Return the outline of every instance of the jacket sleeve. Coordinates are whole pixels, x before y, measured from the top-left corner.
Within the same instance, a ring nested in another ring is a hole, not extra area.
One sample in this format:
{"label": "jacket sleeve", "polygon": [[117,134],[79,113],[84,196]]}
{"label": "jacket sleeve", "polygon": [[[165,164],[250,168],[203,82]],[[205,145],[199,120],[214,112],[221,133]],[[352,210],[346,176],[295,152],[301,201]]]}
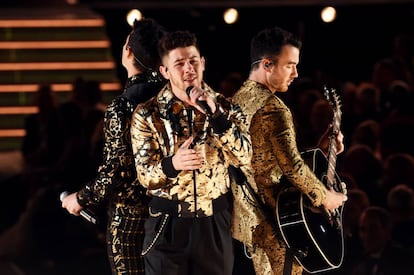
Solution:
{"label": "jacket sleeve", "polygon": [[[212,127],[221,130],[217,131],[213,131],[218,147],[222,148],[225,157],[229,164],[238,167],[250,164],[252,154],[251,145],[251,141],[246,120],[246,117],[239,106],[231,103],[220,94],[217,98],[218,107],[222,115],[216,118],[217,122],[221,123],[225,127]],[[208,118],[211,120],[215,118]]]}
{"label": "jacket sleeve", "polygon": [[133,157],[130,145],[130,112],[127,111],[126,102],[116,98],[108,107],[104,119],[104,135],[105,139],[103,155],[103,163],[98,172],[96,179],[90,182],[78,192],[78,201],[83,206],[87,206],[93,204],[100,204],[110,196],[115,189],[126,182],[133,183],[136,177],[135,168],[133,164]]}
{"label": "jacket sleeve", "polygon": [[[319,206],[325,198],[327,190],[326,188],[313,172],[308,165],[306,165],[297,148],[296,139],[296,134],[294,128],[293,119],[290,111],[285,104],[281,103],[280,99],[273,97],[264,107],[260,112],[261,121],[256,121],[251,123],[267,123],[259,128],[264,132],[260,135],[262,139],[260,143],[271,147],[270,153],[275,157],[279,167],[286,178],[302,192],[307,195],[315,206]],[[260,164],[257,168],[260,169]]]}

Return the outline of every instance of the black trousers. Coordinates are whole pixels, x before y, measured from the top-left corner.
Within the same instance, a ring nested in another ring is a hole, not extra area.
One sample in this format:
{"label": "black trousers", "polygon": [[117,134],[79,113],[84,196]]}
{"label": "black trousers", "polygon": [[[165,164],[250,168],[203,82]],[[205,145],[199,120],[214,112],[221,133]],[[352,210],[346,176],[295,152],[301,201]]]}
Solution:
{"label": "black trousers", "polygon": [[145,262],[145,275],[231,275],[234,261],[233,243],[230,229],[231,223],[231,212],[228,210],[223,210],[210,217],[196,218],[179,218],[164,214],[157,217],[149,217],[145,223],[145,234],[143,250]]}

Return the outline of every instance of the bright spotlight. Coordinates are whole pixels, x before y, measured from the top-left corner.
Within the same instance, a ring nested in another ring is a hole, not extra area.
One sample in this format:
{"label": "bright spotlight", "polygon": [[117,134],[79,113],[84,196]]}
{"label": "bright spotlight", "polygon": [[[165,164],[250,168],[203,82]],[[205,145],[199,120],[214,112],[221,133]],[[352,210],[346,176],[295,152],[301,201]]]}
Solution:
{"label": "bright spotlight", "polygon": [[129,11],[126,17],[126,19],[128,23],[132,28],[133,25],[133,21],[134,23],[135,19],[139,21],[140,20],[143,18],[142,14],[138,9],[134,9]]}
{"label": "bright spotlight", "polygon": [[224,20],[227,24],[231,24],[235,23],[238,19],[238,12],[237,10],[233,8],[230,8],[226,10],[223,15]]}
{"label": "bright spotlight", "polygon": [[328,6],[328,7],[323,8],[321,12],[321,18],[323,22],[328,23],[329,23],[335,20],[336,18],[336,9],[332,7]]}

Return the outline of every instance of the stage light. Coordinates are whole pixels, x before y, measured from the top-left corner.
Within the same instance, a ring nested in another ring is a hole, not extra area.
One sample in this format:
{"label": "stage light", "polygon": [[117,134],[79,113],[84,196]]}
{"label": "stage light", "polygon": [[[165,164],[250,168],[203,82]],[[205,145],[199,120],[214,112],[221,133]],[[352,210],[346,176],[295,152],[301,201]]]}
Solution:
{"label": "stage light", "polygon": [[126,17],[126,19],[128,23],[132,28],[133,24],[133,23],[135,19],[139,21],[140,20],[141,20],[143,16],[141,12],[137,9],[133,9],[129,11]]}
{"label": "stage light", "polygon": [[78,0],[66,0],[67,4],[72,5],[77,5],[78,4]]}
{"label": "stage light", "polygon": [[237,10],[233,8],[229,8],[224,12],[223,17],[224,21],[228,24],[234,24],[238,19],[238,17],[239,15]]}
{"label": "stage light", "polygon": [[332,7],[328,6],[328,7],[323,8],[321,12],[321,18],[323,22],[328,23],[333,22],[336,18],[336,9]]}

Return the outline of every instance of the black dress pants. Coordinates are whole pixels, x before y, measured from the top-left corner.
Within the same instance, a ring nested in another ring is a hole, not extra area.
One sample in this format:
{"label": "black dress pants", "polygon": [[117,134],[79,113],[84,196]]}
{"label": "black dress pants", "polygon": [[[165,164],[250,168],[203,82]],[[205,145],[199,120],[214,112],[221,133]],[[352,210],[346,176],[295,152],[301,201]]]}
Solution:
{"label": "black dress pants", "polygon": [[209,217],[195,218],[179,218],[164,214],[157,217],[149,217],[145,224],[145,236],[143,250],[145,262],[145,275],[231,275],[232,273],[234,259],[233,244],[230,227],[231,225],[231,212],[228,210],[223,210]]}

